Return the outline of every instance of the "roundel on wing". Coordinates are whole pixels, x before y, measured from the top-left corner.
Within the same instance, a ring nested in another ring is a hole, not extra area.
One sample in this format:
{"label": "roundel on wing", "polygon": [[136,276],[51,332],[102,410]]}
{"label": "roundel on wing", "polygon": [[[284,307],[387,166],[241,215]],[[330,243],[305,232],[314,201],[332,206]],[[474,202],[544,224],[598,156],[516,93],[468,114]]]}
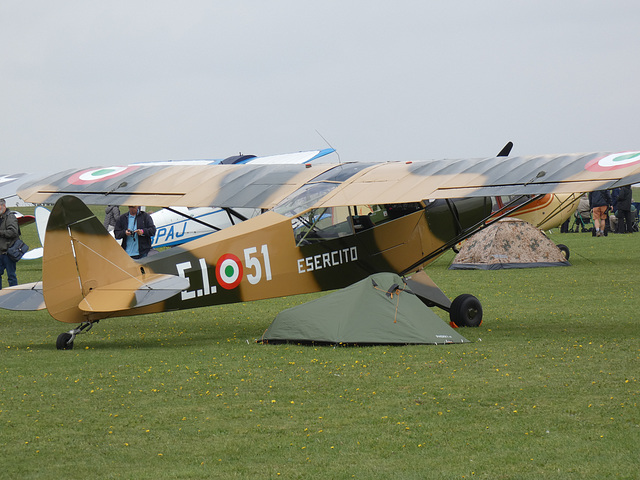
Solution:
{"label": "roundel on wing", "polygon": [[75,173],[68,180],[69,184],[80,185],[84,185],[114,178],[130,172],[136,168],[135,166],[116,166],[114,167],[107,167],[94,169],[90,169]]}
{"label": "roundel on wing", "polygon": [[626,152],[613,154],[592,160],[586,164],[585,169],[598,172],[620,169],[626,167],[640,163],[640,152]]}
{"label": "roundel on wing", "polygon": [[239,258],[232,254],[226,254],[221,256],[216,264],[216,277],[220,286],[225,289],[232,289],[238,286],[242,280],[243,272],[242,264]]}

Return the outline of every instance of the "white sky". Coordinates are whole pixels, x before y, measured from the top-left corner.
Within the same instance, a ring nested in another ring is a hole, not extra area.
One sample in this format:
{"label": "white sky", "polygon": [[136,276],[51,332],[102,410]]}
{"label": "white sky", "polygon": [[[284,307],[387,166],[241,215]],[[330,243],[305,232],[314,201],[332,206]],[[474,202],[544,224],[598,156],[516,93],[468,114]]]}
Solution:
{"label": "white sky", "polygon": [[494,156],[509,139],[515,143],[513,155],[639,149],[640,79],[640,1],[508,0],[495,1],[363,0],[267,0],[99,1],[1,0],[0,13],[0,173],[32,172],[169,159],[222,158],[239,152],[266,155],[327,147],[316,129],[337,149],[343,162]]}

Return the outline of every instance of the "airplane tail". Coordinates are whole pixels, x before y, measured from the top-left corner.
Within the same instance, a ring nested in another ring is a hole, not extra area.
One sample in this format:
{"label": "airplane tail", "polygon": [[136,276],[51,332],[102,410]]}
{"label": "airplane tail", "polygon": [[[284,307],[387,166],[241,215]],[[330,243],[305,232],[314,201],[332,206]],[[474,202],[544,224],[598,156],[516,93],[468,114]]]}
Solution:
{"label": "airplane tail", "polygon": [[79,323],[112,316],[116,312],[153,304],[170,297],[188,287],[188,280],[179,276],[156,274],[150,271],[146,266],[131,259],[104,227],[102,223],[82,201],[72,196],[64,196],[59,199],[52,209],[46,229],[43,262],[43,291],[45,304],[50,314],[57,320],[67,323]]}

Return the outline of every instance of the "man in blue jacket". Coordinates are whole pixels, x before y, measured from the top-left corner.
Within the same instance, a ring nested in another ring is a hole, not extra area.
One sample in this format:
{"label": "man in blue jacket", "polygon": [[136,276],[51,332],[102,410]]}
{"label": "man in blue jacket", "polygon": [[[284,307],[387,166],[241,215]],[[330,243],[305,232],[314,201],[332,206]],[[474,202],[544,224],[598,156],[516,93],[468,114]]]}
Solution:
{"label": "man in blue jacket", "polygon": [[132,259],[138,259],[146,257],[151,249],[152,238],[156,232],[156,228],[150,215],[143,211],[141,211],[139,206],[129,206],[129,212],[120,216],[116,222],[114,233],[115,239],[122,239],[122,247]]}

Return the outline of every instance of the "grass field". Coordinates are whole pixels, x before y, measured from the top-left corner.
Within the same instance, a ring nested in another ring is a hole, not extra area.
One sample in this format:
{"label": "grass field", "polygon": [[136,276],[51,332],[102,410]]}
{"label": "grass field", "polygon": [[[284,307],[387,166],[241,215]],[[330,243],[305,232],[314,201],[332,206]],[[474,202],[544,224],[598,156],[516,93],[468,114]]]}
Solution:
{"label": "grass field", "polygon": [[[587,234],[554,234],[551,238],[570,247],[572,267],[490,271],[449,271],[450,252],[426,270],[447,294],[473,293],[484,303],[484,323],[477,329],[461,329],[472,344],[441,346],[322,347],[254,344],[279,311],[316,295],[105,321],[76,339],[74,351],[56,351],[55,340],[69,326],[56,322],[45,312],[0,312],[0,478],[310,478],[575,479],[640,478],[640,408],[640,319],[638,294],[640,257],[639,234],[594,238]],[[18,264],[19,282],[39,280],[40,263],[23,261]],[[34,227],[25,227],[24,240],[36,246]]]}

